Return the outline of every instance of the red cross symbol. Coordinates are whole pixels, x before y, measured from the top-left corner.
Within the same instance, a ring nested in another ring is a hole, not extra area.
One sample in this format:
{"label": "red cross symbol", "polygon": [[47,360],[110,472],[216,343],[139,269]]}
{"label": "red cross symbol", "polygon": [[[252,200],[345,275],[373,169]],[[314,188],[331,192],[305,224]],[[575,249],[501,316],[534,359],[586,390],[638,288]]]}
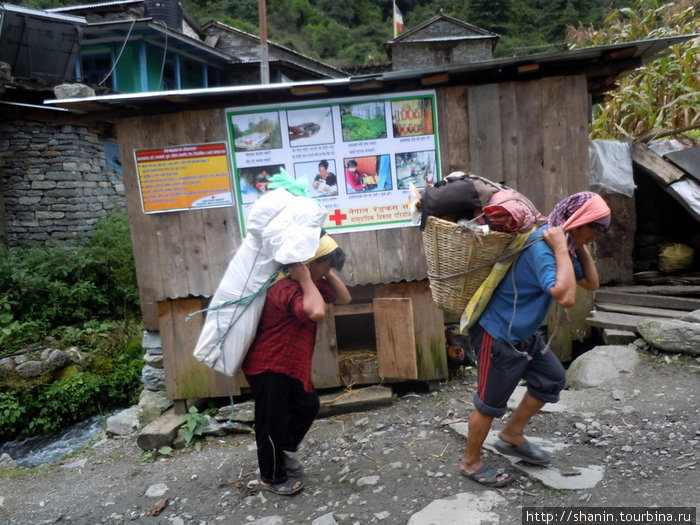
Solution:
{"label": "red cross symbol", "polygon": [[333,215],[329,215],[329,220],[336,222],[336,226],[340,226],[345,218],[346,219],[347,219],[347,215],[340,212],[342,211],[338,209],[335,209]]}

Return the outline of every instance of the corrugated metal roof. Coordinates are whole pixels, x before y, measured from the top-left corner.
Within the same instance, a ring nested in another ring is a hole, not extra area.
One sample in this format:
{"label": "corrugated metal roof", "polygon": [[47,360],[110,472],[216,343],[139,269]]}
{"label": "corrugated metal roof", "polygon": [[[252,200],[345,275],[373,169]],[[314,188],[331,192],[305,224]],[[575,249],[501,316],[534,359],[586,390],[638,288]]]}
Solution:
{"label": "corrugated metal roof", "polygon": [[0,3],[0,11],[4,11],[26,15],[36,18],[43,18],[53,20],[70,22],[80,24],[86,24],[85,18],[76,16],[56,14],[52,13],[51,10],[39,10],[10,4]]}
{"label": "corrugated metal roof", "polygon": [[45,11],[53,13],[71,12],[94,9],[98,8],[120,6],[132,4],[142,4],[144,0],[117,0],[119,1],[107,2],[101,2],[90,4],[84,4],[45,9]]}
{"label": "corrugated metal roof", "polygon": [[199,60],[208,61],[217,60],[221,63],[232,63],[237,61],[229,54],[218,50],[197,39],[188,36],[178,31],[167,28],[164,24],[155,22],[150,18],[110,21],[89,24],[83,31],[82,44],[86,46],[104,43],[110,44],[128,37],[131,41],[140,39],[153,40],[153,45],[162,46],[166,44],[170,47],[175,48],[184,55],[195,55]]}
{"label": "corrugated metal roof", "polygon": [[611,89],[610,80],[624,71],[634,69],[662,55],[670,46],[700,36],[696,34],[584,48],[575,50],[482,61],[463,65],[388,72],[344,78],[302,82],[238,86],[203,89],[102,96],[79,99],[47,100],[46,104],[69,108],[77,112],[113,112],[120,115],[130,114],[163,113],[195,108],[218,107],[225,105],[235,106],[338,97],[412,90],[453,85],[482,84],[549,77],[553,76],[584,75],[589,79],[589,86],[600,84],[599,90]]}

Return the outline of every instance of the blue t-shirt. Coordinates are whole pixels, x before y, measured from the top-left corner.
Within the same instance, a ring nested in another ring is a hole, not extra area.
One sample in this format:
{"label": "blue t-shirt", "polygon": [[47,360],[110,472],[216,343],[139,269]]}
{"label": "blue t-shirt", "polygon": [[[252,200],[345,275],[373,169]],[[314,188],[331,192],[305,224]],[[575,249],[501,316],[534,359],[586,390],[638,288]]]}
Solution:
{"label": "blue t-shirt", "polygon": [[[556,263],[553,251],[541,237],[546,225],[529,236],[527,243],[539,238],[539,241],[522,251],[497,288],[479,320],[479,324],[497,340],[503,342],[517,343],[529,340],[543,323],[551,307],[553,300],[549,292],[556,280]],[[579,260],[574,258],[574,270],[577,281],[584,277],[583,270]]]}

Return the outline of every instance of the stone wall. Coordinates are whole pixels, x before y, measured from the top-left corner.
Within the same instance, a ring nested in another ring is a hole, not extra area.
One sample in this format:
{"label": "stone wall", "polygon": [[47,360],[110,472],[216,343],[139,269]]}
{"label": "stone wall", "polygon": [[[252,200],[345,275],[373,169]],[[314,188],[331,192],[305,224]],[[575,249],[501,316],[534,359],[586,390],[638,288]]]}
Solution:
{"label": "stone wall", "polygon": [[490,59],[492,54],[491,41],[488,40],[461,42],[454,46],[437,43],[414,42],[394,46],[392,50],[392,70],[408,70],[426,68],[438,66],[463,64]]}
{"label": "stone wall", "polygon": [[[126,208],[123,178],[114,144],[95,130],[81,125],[14,119],[0,121],[0,211],[4,218],[4,229],[0,229],[0,241],[10,247],[28,243],[42,243],[48,240],[79,243],[89,238],[98,221],[114,210]],[[114,151],[109,159],[106,151]]]}

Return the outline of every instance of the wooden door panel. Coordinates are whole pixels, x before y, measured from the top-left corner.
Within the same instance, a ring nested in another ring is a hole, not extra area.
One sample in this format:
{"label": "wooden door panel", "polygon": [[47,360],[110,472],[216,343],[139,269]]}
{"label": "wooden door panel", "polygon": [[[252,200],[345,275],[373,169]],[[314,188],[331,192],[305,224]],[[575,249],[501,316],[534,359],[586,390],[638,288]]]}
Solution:
{"label": "wooden door panel", "polygon": [[380,376],[384,378],[418,379],[418,372],[416,356],[416,345],[414,331],[412,299],[407,298],[374,298],[373,303],[377,349],[377,359]]}

